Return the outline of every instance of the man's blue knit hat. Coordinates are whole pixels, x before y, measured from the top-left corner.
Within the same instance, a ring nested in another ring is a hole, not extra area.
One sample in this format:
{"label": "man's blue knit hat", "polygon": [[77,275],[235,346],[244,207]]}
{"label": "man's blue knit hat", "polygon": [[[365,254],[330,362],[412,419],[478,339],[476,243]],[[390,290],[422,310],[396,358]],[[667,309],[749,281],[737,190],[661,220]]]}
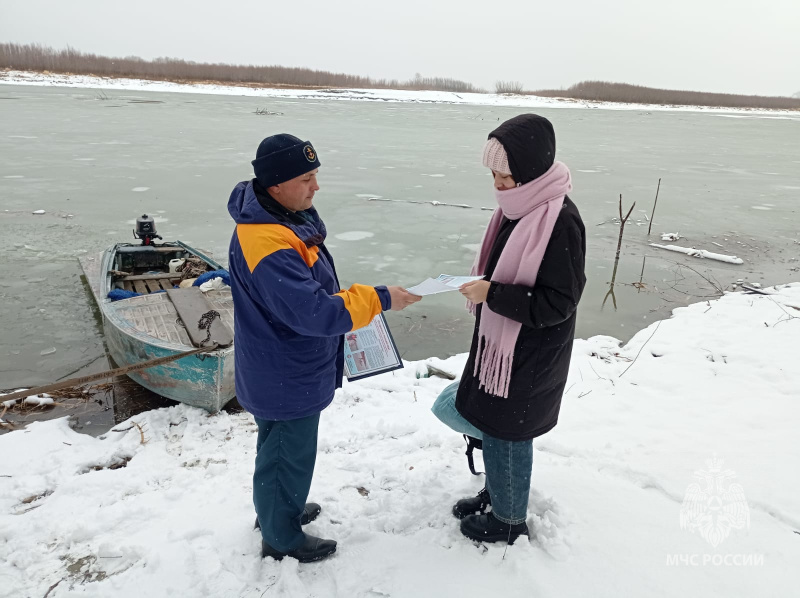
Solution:
{"label": "man's blue knit hat", "polygon": [[259,146],[256,154],[256,158],[252,163],[257,180],[266,187],[280,184],[320,167],[320,163],[316,151],[309,141],[304,141],[292,135],[286,134],[277,134],[264,139]]}

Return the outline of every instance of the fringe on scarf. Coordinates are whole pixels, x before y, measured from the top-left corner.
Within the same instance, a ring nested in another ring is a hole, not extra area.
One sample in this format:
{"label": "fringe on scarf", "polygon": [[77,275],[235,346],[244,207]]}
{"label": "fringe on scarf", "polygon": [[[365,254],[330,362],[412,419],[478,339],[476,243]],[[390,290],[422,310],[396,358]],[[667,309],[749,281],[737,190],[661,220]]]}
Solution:
{"label": "fringe on scarf", "polygon": [[505,355],[497,344],[491,343],[485,335],[479,338],[473,375],[479,378],[479,388],[484,387],[487,393],[504,398],[508,397],[513,358],[513,352]]}

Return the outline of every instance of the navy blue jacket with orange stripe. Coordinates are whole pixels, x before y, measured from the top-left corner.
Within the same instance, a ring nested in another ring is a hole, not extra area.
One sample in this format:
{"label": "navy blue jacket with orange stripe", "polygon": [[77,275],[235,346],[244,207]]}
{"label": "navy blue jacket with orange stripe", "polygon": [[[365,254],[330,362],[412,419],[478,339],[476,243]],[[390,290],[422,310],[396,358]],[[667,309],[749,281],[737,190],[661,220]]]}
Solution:
{"label": "navy blue jacket with orange stripe", "polygon": [[292,420],[318,413],[329,405],[343,378],[343,333],[366,326],[378,313],[392,306],[388,288],[354,284],[347,290],[340,290],[332,258],[323,243],[326,235],[325,226],[314,208],[300,213],[305,221],[300,225],[266,211],[259,203],[250,180],[235,186],[228,203],[228,209],[236,224],[229,251],[229,266],[235,313],[235,379],[237,398],[243,407],[258,418],[270,420]]}

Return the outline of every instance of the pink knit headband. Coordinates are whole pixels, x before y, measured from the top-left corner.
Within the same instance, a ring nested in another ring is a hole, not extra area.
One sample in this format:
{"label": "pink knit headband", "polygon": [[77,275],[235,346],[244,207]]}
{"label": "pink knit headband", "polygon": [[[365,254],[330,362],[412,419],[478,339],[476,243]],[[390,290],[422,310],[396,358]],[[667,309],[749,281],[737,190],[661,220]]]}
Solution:
{"label": "pink knit headband", "polygon": [[508,175],[511,175],[511,172],[508,161],[508,157],[504,147],[497,139],[493,138],[489,138],[484,148],[482,161],[484,166],[496,172]]}

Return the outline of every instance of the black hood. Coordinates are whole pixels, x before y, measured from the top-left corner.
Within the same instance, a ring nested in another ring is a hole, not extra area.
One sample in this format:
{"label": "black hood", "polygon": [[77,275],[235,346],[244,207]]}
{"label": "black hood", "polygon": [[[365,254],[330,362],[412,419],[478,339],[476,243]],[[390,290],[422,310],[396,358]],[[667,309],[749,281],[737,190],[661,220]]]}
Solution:
{"label": "black hood", "polygon": [[556,144],[553,126],[547,118],[533,114],[523,114],[506,121],[489,134],[488,138],[496,138],[503,146],[507,153],[510,170],[516,183],[525,184],[543,175],[553,164],[555,160]]}

